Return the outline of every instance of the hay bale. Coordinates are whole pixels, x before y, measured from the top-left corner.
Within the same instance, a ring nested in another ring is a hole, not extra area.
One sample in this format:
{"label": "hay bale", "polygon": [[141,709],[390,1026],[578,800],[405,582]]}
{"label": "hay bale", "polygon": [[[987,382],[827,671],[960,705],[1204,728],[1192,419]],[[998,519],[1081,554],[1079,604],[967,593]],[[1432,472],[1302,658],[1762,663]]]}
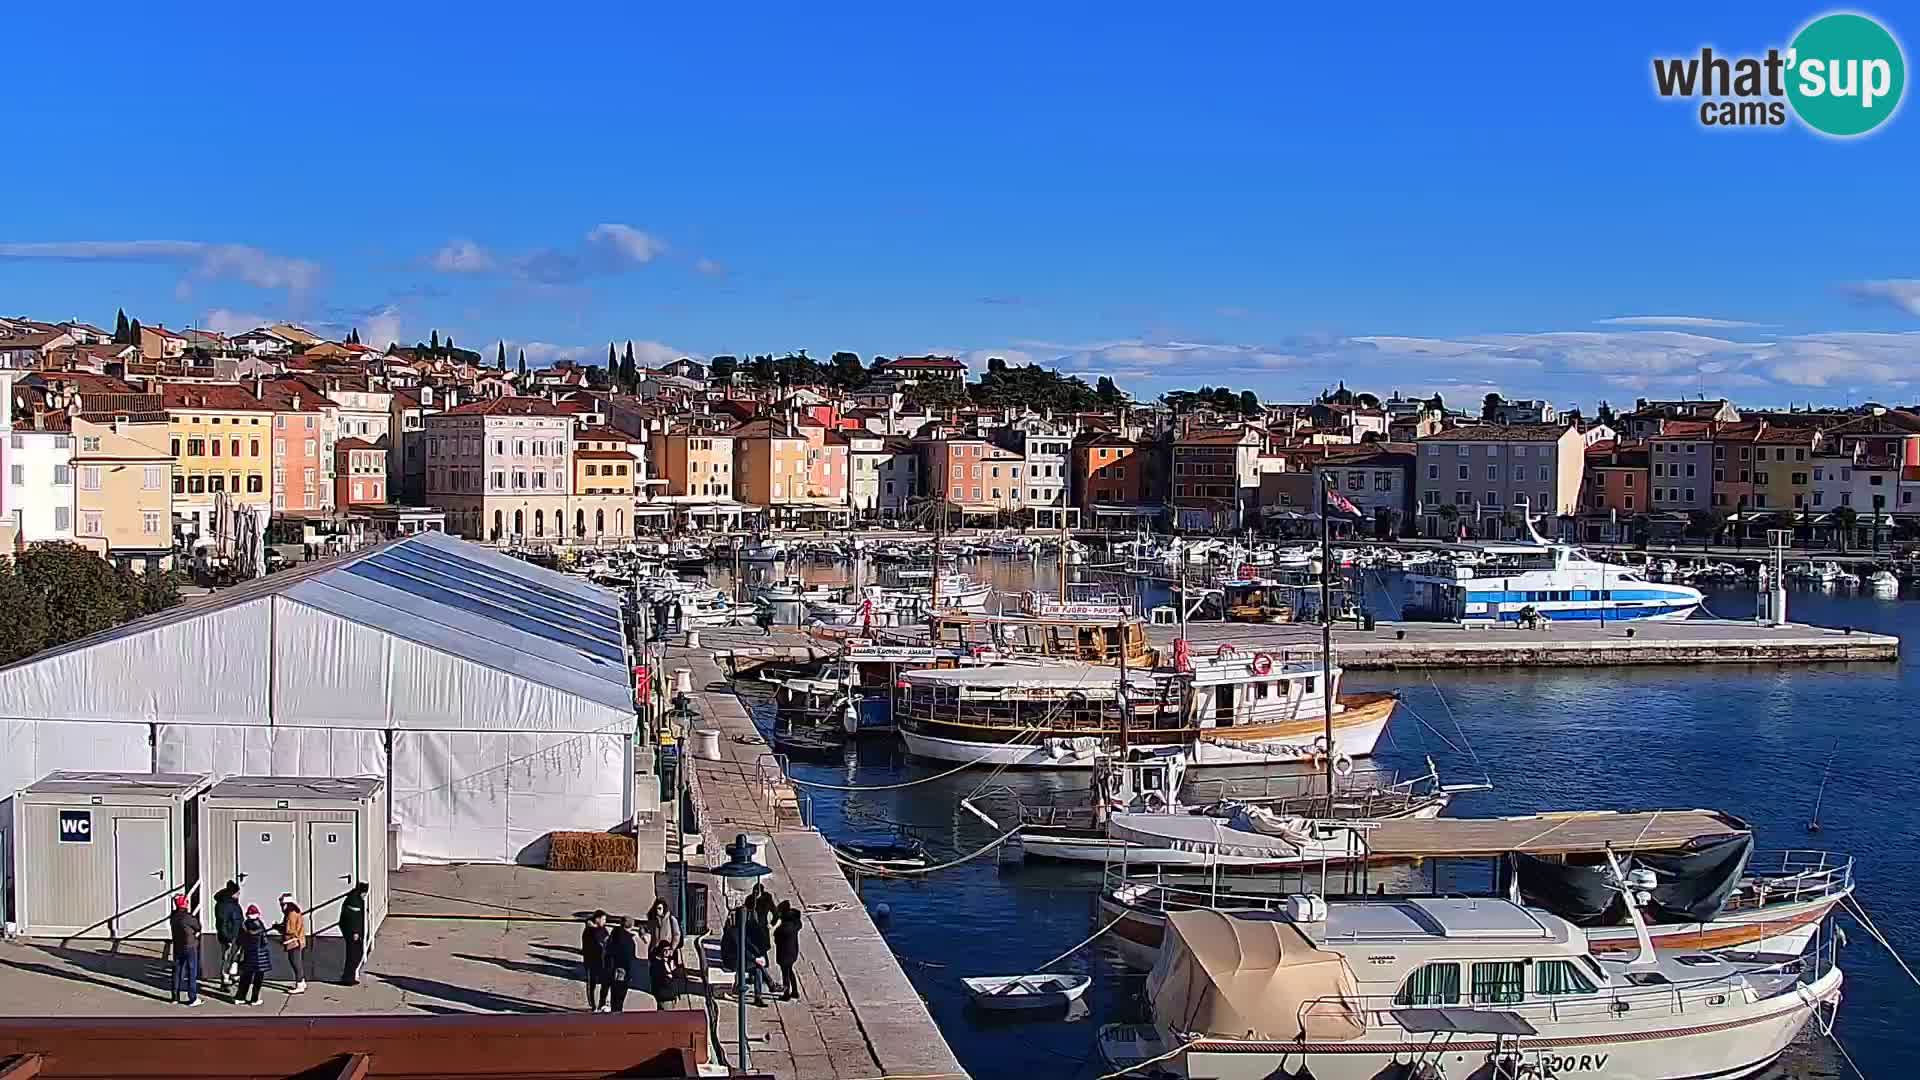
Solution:
{"label": "hay bale", "polygon": [[551,870],[574,871],[634,872],[637,864],[637,847],[635,837],[606,833],[557,831],[551,834],[546,867]]}

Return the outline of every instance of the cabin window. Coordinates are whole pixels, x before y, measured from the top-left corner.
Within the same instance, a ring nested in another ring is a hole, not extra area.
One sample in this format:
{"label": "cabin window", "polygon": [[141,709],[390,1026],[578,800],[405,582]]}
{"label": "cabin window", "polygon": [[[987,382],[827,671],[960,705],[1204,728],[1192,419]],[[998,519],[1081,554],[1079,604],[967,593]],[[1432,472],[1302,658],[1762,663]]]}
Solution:
{"label": "cabin window", "polygon": [[1315,693],[1316,677],[1310,676],[1305,678],[1304,683],[1304,692],[1309,695]]}
{"label": "cabin window", "polygon": [[1459,1004],[1460,998],[1460,972],[1458,963],[1427,963],[1407,978],[1395,996],[1395,1004],[1404,1006],[1443,1005]]}
{"label": "cabin window", "polygon": [[1290,696],[1290,680],[1284,679],[1280,679],[1277,684],[1278,693],[1280,697],[1285,698]]}
{"label": "cabin window", "polygon": [[1472,1002],[1477,1003],[1512,1003],[1520,1001],[1524,992],[1524,965],[1517,961],[1474,963],[1472,971]]}
{"label": "cabin window", "polygon": [[1562,960],[1538,961],[1534,964],[1534,994],[1542,996],[1595,993],[1597,988],[1583,973],[1570,962]]}
{"label": "cabin window", "polygon": [[1268,697],[1269,689],[1269,684],[1262,682],[1252,684],[1252,696],[1257,700],[1263,700]]}
{"label": "cabin window", "polygon": [[1215,717],[1217,726],[1231,726],[1233,722],[1234,702],[1234,687],[1230,684],[1224,684],[1217,687],[1215,691]]}

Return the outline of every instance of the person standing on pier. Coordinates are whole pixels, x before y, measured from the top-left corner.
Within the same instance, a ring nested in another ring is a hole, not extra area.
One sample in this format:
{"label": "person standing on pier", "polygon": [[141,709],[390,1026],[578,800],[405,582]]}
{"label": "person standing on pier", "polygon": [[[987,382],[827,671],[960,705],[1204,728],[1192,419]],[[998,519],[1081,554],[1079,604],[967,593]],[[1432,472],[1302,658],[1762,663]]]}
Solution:
{"label": "person standing on pier", "polygon": [[800,911],[785,901],[781,901],[776,910],[776,923],[772,932],[775,959],[780,969],[782,982],[781,1000],[798,1000],[797,983],[794,966],[798,961],[801,920]]}
{"label": "person standing on pier", "polygon": [[267,937],[269,931],[257,906],[248,906],[238,939],[239,981],[234,1000],[238,1004],[258,1005],[260,992],[266,973],[271,969],[271,957]]}
{"label": "person standing on pier", "polygon": [[610,932],[607,923],[607,912],[597,908],[590,916],[583,930],[581,949],[585,971],[588,1006],[589,1011],[608,1011],[606,965],[607,948]]}
{"label": "person standing on pier", "polygon": [[609,936],[605,957],[606,978],[610,996],[610,1011],[615,1013],[624,1012],[624,1002],[635,979],[635,971],[640,955],[631,916],[623,916],[618,925]]}
{"label": "person standing on pier", "polygon": [[338,921],[338,928],[343,940],[344,958],[341,985],[358,986],[358,971],[364,959],[369,884],[360,881],[343,900]]}
{"label": "person standing on pier", "polygon": [[768,968],[772,945],[770,930],[768,923],[773,907],[771,896],[756,885],[757,899],[750,900],[743,925],[749,965],[748,976],[753,988],[755,1006],[765,1007],[764,995],[769,983]]}
{"label": "person standing on pier", "polygon": [[[682,942],[682,930],[678,919],[672,912],[664,899],[657,898],[648,913],[645,925],[646,933],[655,947],[664,940],[668,946],[668,957],[677,962]],[[649,956],[653,954],[654,948],[650,945]]]}
{"label": "person standing on pier", "polygon": [[304,914],[291,893],[283,893],[280,898],[283,919],[273,927],[282,935],[282,945],[294,977],[294,983],[287,993],[298,994],[306,992],[306,960],[307,930]]}
{"label": "person standing on pier", "polygon": [[202,928],[199,918],[190,910],[187,895],[175,896],[174,908],[169,917],[170,936],[173,953],[172,1002],[179,1005],[184,986],[185,999],[184,1004],[189,1007],[199,1007],[198,987],[200,976],[200,955]]}
{"label": "person standing on pier", "polygon": [[223,889],[215,894],[214,914],[216,934],[220,949],[219,958],[222,986],[230,990],[238,973],[239,943],[241,929],[246,917],[238,898],[240,889],[237,881],[229,880]]}

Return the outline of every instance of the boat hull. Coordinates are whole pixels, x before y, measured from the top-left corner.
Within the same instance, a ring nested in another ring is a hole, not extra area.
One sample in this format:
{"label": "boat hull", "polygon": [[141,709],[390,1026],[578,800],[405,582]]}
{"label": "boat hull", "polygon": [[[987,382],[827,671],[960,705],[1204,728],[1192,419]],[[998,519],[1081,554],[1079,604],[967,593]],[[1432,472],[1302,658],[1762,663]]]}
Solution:
{"label": "boat hull", "polygon": [[[1197,852],[1104,837],[1059,835],[1024,831],[1017,840],[1029,860],[1155,867],[1225,867],[1254,870],[1269,869],[1279,870],[1344,862],[1351,857],[1350,847],[1344,836],[1328,845],[1308,844],[1296,855],[1282,859],[1266,859],[1250,856]],[[1439,798],[1399,817],[1421,819],[1438,817],[1448,800]]]}
{"label": "boat hull", "polygon": [[[989,767],[1073,770],[1092,768],[1099,743],[1117,738],[1116,732],[1065,730],[1023,733],[1018,729],[916,721],[902,725],[901,733],[911,756],[950,763],[973,763]],[[1130,744],[1139,747],[1170,745],[1186,746],[1190,752],[1189,769],[1284,763],[1310,763],[1316,759],[1325,724],[1317,719],[1221,728],[1143,730],[1130,732]],[[1354,758],[1370,755],[1391,719],[1398,701],[1391,693],[1344,696],[1334,722],[1335,751]]]}
{"label": "boat hull", "polygon": [[[1567,1021],[1553,1005],[1516,1005],[1508,1008],[1542,1028],[1540,1035],[1499,1038],[1470,1034],[1447,1037],[1437,1047],[1434,1035],[1408,1033],[1382,1021],[1351,1041],[1312,1042],[1198,1038],[1156,1065],[1164,1074],[1211,1080],[1270,1080],[1274,1077],[1312,1076],[1315,1080],[1376,1080],[1413,1075],[1414,1062],[1445,1061],[1448,1075],[1604,1076],[1610,1080],[1731,1080],[1759,1075],[1771,1066],[1820,1008],[1837,1007],[1843,979],[1839,969],[1831,969],[1814,981],[1758,1001],[1733,996],[1724,1005],[1656,1015],[1622,1014]],[[1101,1035],[1100,1046],[1114,1069],[1139,1067],[1166,1042],[1135,1027]]]}

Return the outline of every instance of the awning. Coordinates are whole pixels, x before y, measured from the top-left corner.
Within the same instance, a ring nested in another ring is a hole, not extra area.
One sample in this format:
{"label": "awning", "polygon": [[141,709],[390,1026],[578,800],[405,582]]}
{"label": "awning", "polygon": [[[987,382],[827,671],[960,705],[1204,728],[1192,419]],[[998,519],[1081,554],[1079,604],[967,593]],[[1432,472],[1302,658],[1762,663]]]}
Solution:
{"label": "awning", "polygon": [[1318,948],[1295,925],[1271,913],[1228,914],[1211,910],[1171,911],[1158,959],[1146,987],[1156,1021],[1176,1033],[1283,1042],[1353,1040],[1365,1032],[1355,978],[1340,954]]}
{"label": "awning", "polygon": [[1191,853],[1281,861],[1298,857],[1301,848],[1282,836],[1235,829],[1214,818],[1190,815],[1116,813],[1109,817],[1109,835],[1115,839]]}

